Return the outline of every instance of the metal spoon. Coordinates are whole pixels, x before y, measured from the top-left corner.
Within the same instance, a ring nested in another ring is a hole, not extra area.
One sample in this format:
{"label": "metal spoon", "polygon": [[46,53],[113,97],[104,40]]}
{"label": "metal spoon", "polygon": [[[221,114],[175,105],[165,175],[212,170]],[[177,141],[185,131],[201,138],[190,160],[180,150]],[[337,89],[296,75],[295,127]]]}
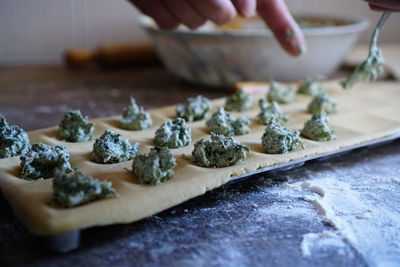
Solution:
{"label": "metal spoon", "polygon": [[375,28],[374,33],[372,37],[371,42],[375,42],[373,43],[376,44],[379,33],[392,13],[391,11],[384,11],[378,22],[376,27]]}
{"label": "metal spoon", "polygon": [[369,50],[369,54],[367,58],[364,62],[357,66],[354,72],[344,81],[341,84],[344,89],[352,88],[356,83],[363,81],[373,81],[378,79],[379,75],[383,73],[383,59],[381,50],[377,47],[378,38],[379,34],[392,12],[386,10],[382,15],[376,26],[371,38]]}
{"label": "metal spoon", "polygon": [[392,13],[391,11],[385,11],[381,17],[377,25],[378,28],[381,29],[382,29],[385,23]]}

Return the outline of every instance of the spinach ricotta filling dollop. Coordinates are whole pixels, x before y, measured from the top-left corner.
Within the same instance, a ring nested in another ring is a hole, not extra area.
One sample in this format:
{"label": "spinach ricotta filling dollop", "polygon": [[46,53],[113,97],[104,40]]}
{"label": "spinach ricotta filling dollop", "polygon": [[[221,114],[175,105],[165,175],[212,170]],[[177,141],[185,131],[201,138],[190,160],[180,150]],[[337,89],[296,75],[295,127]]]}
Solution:
{"label": "spinach ricotta filling dollop", "polygon": [[312,140],[319,141],[327,141],[331,140],[335,138],[335,133],[332,129],[331,131],[329,124],[329,120],[326,113],[324,111],[320,111],[322,112],[315,113],[310,120],[306,122],[302,131],[301,130],[301,135]]}
{"label": "spinach ricotta filling dollop", "polygon": [[149,129],[152,125],[152,120],[150,114],[147,112],[145,112],[143,107],[139,107],[136,102],[135,98],[131,97],[130,101],[131,101],[130,105],[127,107],[123,109],[121,116],[122,116],[121,121],[121,128],[127,130],[142,130]]}
{"label": "spinach ricotta filling dollop", "polygon": [[278,104],[279,103],[273,102],[269,103],[264,99],[260,99],[259,102],[259,106],[261,110],[259,114],[257,116],[259,124],[268,125],[271,120],[274,119],[278,121],[278,122],[282,124],[288,121],[288,115],[282,112]]}
{"label": "spinach ricotta filling dollop", "polygon": [[67,151],[66,147],[62,146],[57,146],[53,147],[42,143],[36,143],[32,145],[31,150],[26,154],[20,157],[21,162],[20,165],[20,177],[25,179],[36,180],[49,178],[53,177],[56,170],[62,170],[65,172],[69,172],[73,171],[69,160],[70,160],[69,152]]}
{"label": "spinach ricotta filling dollop", "polygon": [[64,208],[70,208],[81,205],[104,198],[116,196],[116,190],[112,187],[112,183],[108,181],[102,181],[83,174],[77,171],[70,174],[68,174],[62,171],[56,171],[53,181],[53,195],[49,202],[50,204]]}
{"label": "spinach ricotta filling dollop", "polygon": [[300,131],[292,131],[286,128],[281,125],[274,119],[272,119],[266,128],[261,140],[266,153],[271,154],[280,154],[287,153],[294,150],[298,148],[304,148],[304,144],[300,137]]}
{"label": "spinach ricotta filling dollop", "polygon": [[29,151],[30,147],[29,138],[26,132],[20,127],[15,125],[11,125],[7,122],[5,117],[0,115],[0,158],[6,158],[23,155]]}
{"label": "spinach ricotta filling dollop", "polygon": [[250,94],[245,92],[241,89],[239,89],[236,93],[228,97],[228,98],[225,104],[225,110],[230,111],[236,111],[241,112],[250,109],[252,106],[252,98]]}
{"label": "spinach ricotta filling dollop", "polygon": [[159,184],[164,182],[171,178],[174,174],[173,170],[176,166],[176,161],[174,157],[167,147],[153,147],[147,155],[141,154],[139,153],[135,158],[132,165],[133,171],[137,176],[140,183],[147,184]]}
{"label": "spinach ricotta filling dollop", "polygon": [[325,92],[325,91],[324,87],[319,84],[316,79],[307,79],[301,83],[297,92],[300,94],[308,95],[311,96],[315,96],[321,93]]}
{"label": "spinach ricotta filling dollop", "polygon": [[91,155],[92,160],[99,163],[111,164],[115,163],[124,162],[132,159],[136,154],[140,143],[133,144],[135,145],[130,144],[129,140],[124,138],[120,134],[108,129],[107,129],[101,137],[95,140],[95,141]]}
{"label": "spinach ricotta filling dollop", "polygon": [[279,83],[275,81],[271,81],[269,91],[267,95],[267,99],[270,103],[274,101],[281,104],[285,104],[289,103],[293,101],[295,96],[295,91],[290,88],[286,87]]}
{"label": "spinach ricotta filling dollop", "polygon": [[328,114],[336,113],[337,111],[337,104],[335,100],[330,97],[329,96],[329,95],[325,93],[321,93],[314,97],[313,99],[308,106],[308,112],[312,114],[322,111],[326,112]]}
{"label": "spinach ricotta filling dollop", "polygon": [[206,123],[206,126],[210,129],[208,131],[227,136],[240,135],[246,134],[250,132],[250,120],[246,117],[241,116],[237,119],[230,114],[226,113],[225,112],[224,108],[220,107],[212,116]]}
{"label": "spinach ricotta filling dollop", "polygon": [[94,124],[89,122],[87,116],[83,116],[79,110],[69,110],[64,116],[58,127],[60,137],[66,141],[71,142],[85,142],[91,140],[93,135]]}
{"label": "spinach ricotta filling dollop", "polygon": [[178,104],[176,107],[176,111],[177,117],[182,118],[183,118],[188,122],[201,120],[207,117],[212,105],[210,100],[200,95],[196,97],[188,99],[187,103],[183,104]]}
{"label": "spinach ricotta filling dollop", "polygon": [[153,140],[154,144],[161,147],[165,146],[169,148],[178,148],[186,146],[191,143],[191,130],[186,124],[184,119],[178,117],[177,119],[164,122],[156,131]]}
{"label": "spinach ricotta filling dollop", "polygon": [[231,137],[227,137],[223,135],[212,133],[211,135],[211,139],[201,139],[195,143],[194,148],[192,152],[192,162],[197,165],[203,167],[225,167],[234,165],[241,162],[246,159],[249,151],[249,148]]}

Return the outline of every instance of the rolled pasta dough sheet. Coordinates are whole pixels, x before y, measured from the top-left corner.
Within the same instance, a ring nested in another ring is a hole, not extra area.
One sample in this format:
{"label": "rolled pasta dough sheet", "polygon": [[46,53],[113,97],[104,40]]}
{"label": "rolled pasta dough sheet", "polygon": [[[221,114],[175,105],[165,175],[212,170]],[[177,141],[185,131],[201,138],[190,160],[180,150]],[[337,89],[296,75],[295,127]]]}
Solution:
{"label": "rolled pasta dough sheet", "polygon": [[[248,159],[238,165],[222,168],[207,168],[199,167],[191,163],[190,156],[194,143],[201,138],[210,138],[209,132],[205,125],[205,120],[187,123],[192,129],[192,143],[187,147],[171,150],[177,161],[174,177],[160,185],[141,185],[131,170],[132,161],[114,164],[100,164],[90,161],[90,154],[94,140],[83,143],[70,143],[61,141],[58,136],[56,127],[38,130],[28,133],[32,142],[41,142],[51,145],[65,145],[70,152],[72,165],[83,173],[98,179],[106,179],[112,182],[118,193],[116,198],[107,198],[74,208],[66,209],[57,208],[47,204],[52,194],[52,179],[37,181],[27,181],[19,178],[19,157],[0,160],[0,186],[16,215],[33,234],[44,235],[52,235],[78,229],[82,229],[94,226],[133,222],[153,215],[227,183],[232,177],[239,176],[267,167],[276,166],[315,155],[322,155],[365,142],[382,138],[400,133],[400,83],[379,83],[359,84],[349,91],[343,92],[335,82],[325,84],[330,95],[338,101],[340,112],[329,117],[331,128],[336,131],[337,139],[327,142],[317,142],[305,139],[306,149],[279,155],[265,154],[260,140],[266,126],[258,124],[256,117],[259,111],[258,99],[265,96],[269,85],[265,83],[242,83],[238,85],[245,90],[252,93],[254,104],[251,110],[241,113],[231,112],[234,116],[245,115],[251,118],[251,133],[234,137],[250,148]],[[115,130],[134,143],[140,142],[139,152],[148,152],[153,145],[152,138],[156,129],[166,120],[175,118],[175,105],[150,110],[154,123],[152,128],[144,131],[128,131],[120,129],[119,116],[92,120],[95,124],[94,138],[98,137],[107,129]],[[283,111],[289,114],[289,122],[285,125],[290,129],[301,129],[305,121],[312,116],[305,111],[312,97],[297,94],[294,102],[286,105],[281,105]],[[225,103],[225,99],[217,99],[213,101],[213,112]]]}

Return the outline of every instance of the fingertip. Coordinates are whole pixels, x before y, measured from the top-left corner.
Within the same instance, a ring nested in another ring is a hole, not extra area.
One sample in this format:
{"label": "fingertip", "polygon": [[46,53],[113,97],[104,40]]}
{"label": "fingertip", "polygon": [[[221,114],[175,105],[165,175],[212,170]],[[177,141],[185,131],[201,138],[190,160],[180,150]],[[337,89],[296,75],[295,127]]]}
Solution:
{"label": "fingertip", "polygon": [[307,50],[306,42],[303,34],[299,27],[292,27],[294,28],[289,28],[280,30],[276,30],[276,32],[275,33],[278,39],[282,46],[287,52],[293,56],[297,56],[298,57],[303,55],[306,54]]}
{"label": "fingertip", "polygon": [[288,52],[293,56],[298,57],[301,57],[307,54],[307,47],[304,43],[304,45],[302,45],[293,49],[293,53]]}
{"label": "fingertip", "polygon": [[179,22],[174,19],[168,18],[170,17],[165,18],[165,17],[152,16],[152,17],[160,29],[167,30],[172,30],[178,27],[179,26]]}
{"label": "fingertip", "polygon": [[145,6],[146,11],[147,11],[149,16],[151,16],[159,27],[160,28],[164,30],[172,30],[178,27],[179,23],[174,17],[168,10],[160,0],[147,0]]}
{"label": "fingertip", "polygon": [[238,13],[243,16],[247,17],[251,17],[255,15],[256,13],[256,0],[233,0],[233,2]]}
{"label": "fingertip", "polygon": [[163,2],[166,7],[169,11],[170,13],[177,21],[191,29],[194,30],[198,28],[206,22],[205,18],[200,15],[189,3],[183,0],[163,0]]}
{"label": "fingertip", "polygon": [[202,17],[215,23],[220,25],[228,22],[237,16],[236,8],[231,0],[188,0],[189,2]]}
{"label": "fingertip", "polygon": [[282,0],[260,0],[256,3],[258,3],[257,9],[260,15],[267,24],[285,51],[294,56],[300,56],[306,53],[306,43],[304,35],[299,26],[294,19],[290,13],[284,1]]}
{"label": "fingertip", "polygon": [[172,30],[176,29],[179,25],[178,23],[161,23],[163,24],[158,23],[157,24],[159,27],[160,28],[164,30]]}
{"label": "fingertip", "polygon": [[307,45],[305,42],[304,45],[300,46],[300,47],[299,51],[298,56],[302,56],[307,54]]}
{"label": "fingertip", "polygon": [[290,46],[295,52],[296,53],[292,53],[292,55],[297,56],[301,56],[306,54],[307,52],[307,47],[305,38],[303,33],[300,27],[295,27],[294,32],[295,30],[295,34],[292,39],[287,40]]}
{"label": "fingertip", "polygon": [[227,6],[227,7],[222,9],[217,13],[216,14],[212,20],[213,20],[213,22],[219,25],[224,24],[230,21],[237,16],[237,12],[236,11],[233,7]]}
{"label": "fingertip", "polygon": [[199,21],[190,23],[190,25],[185,25],[188,27],[192,30],[196,30],[197,29],[203,25],[205,24],[206,20],[201,20],[203,21]]}

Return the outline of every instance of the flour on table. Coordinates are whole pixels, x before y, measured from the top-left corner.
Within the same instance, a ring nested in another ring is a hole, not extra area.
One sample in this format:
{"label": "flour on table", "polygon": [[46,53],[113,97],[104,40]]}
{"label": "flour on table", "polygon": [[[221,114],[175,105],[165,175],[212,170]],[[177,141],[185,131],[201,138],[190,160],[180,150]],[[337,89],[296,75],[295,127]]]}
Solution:
{"label": "flour on table", "polygon": [[303,256],[312,256],[313,251],[318,252],[322,250],[331,249],[339,250],[338,251],[340,255],[344,255],[345,251],[346,245],[343,239],[337,231],[324,231],[320,233],[309,233],[304,235],[301,244],[301,249]]}
{"label": "flour on table", "polygon": [[[380,198],[367,187],[365,183],[358,188],[354,188],[348,183],[346,183],[332,177],[312,180],[305,182],[299,182],[284,186],[287,191],[286,194],[292,193],[298,195],[302,191],[300,198],[312,204],[325,223],[332,226],[333,230],[320,233],[309,233],[304,235],[301,245],[301,249],[303,256],[311,256],[314,250],[319,250],[324,247],[326,249],[335,247],[339,250],[344,248],[345,242],[349,242],[354,248],[362,254],[367,263],[372,266],[394,266],[400,262],[400,212],[391,208],[384,204],[384,200]],[[392,178],[386,180],[381,182],[372,180],[370,185],[378,189],[390,192],[392,187],[392,194],[399,178]],[[395,183],[395,185],[385,184],[384,183]]]}

